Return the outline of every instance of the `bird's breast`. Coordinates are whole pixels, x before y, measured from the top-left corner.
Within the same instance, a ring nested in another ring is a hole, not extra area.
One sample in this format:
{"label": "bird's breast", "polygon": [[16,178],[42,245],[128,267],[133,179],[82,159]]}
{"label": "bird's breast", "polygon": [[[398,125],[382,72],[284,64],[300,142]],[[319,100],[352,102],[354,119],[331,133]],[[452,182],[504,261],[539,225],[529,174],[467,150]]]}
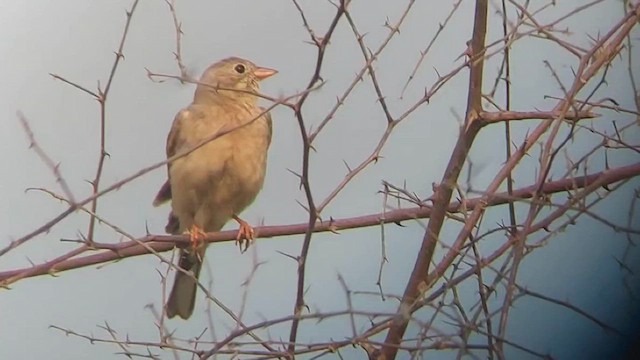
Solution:
{"label": "bird's breast", "polygon": [[242,205],[242,209],[253,200],[261,188],[264,180],[266,170],[267,154],[269,143],[264,122],[261,119],[247,126],[229,134],[232,139],[232,146],[225,170],[225,175],[230,183],[234,184],[238,197],[244,200],[247,204]]}
{"label": "bird's breast", "polygon": [[266,171],[267,153],[269,143],[266,120],[260,119],[244,127],[239,128],[221,137],[214,140],[176,162],[172,166],[172,180],[180,183],[182,188],[188,192],[193,202],[198,202],[212,209],[225,207],[237,214],[249,205],[255,198],[262,187]]}

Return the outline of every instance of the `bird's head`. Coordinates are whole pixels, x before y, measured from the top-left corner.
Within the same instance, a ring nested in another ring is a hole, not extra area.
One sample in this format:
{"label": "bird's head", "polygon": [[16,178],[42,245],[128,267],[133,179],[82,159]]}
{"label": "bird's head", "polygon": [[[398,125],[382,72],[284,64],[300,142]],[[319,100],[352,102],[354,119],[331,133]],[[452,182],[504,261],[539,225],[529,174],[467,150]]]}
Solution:
{"label": "bird's head", "polygon": [[259,82],[277,73],[274,69],[259,67],[250,61],[235,57],[230,57],[213,64],[205,70],[201,77],[195,93],[195,101],[206,101],[209,99],[215,99],[219,97],[242,99],[251,98],[255,99],[255,95],[259,90]]}

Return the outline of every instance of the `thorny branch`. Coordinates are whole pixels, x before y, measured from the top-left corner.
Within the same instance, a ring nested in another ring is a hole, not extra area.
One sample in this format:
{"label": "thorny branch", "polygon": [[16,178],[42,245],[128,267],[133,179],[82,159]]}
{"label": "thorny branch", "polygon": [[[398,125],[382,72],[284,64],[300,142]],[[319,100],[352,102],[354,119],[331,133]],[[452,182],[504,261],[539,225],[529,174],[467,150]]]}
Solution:
{"label": "thorny branch", "polygon": [[[161,358],[157,353],[166,350],[204,359],[220,354],[261,358],[293,358],[299,355],[320,356],[337,353],[350,346],[360,346],[371,359],[393,360],[401,350],[419,358],[425,351],[458,350],[458,357],[481,354],[503,359],[507,347],[541,358],[549,355],[509,338],[509,318],[513,303],[528,296],[575,313],[618,337],[628,335],[572,303],[531,290],[519,282],[520,265],[531,254],[585,216],[627,236],[627,251],[618,261],[631,277],[630,254],[640,231],[632,220],[637,210],[638,188],[630,199],[626,221],[611,220],[597,211],[596,206],[611,194],[629,187],[629,179],[640,176],[640,162],[609,163],[612,152],[640,153],[640,145],[630,135],[636,122],[612,121],[613,132],[593,124],[608,123],[612,113],[639,117],[640,103],[631,48],[638,43],[631,35],[640,15],[640,3],[624,0],[624,15],[602,35],[592,37],[588,46],[572,40],[564,23],[608,1],[596,0],[557,15],[552,1],[534,6],[530,1],[503,0],[497,12],[502,32],[501,37],[487,40],[492,21],[489,1],[476,1],[474,25],[463,63],[455,66],[424,88],[424,95],[398,111],[391,91],[384,87],[378,67],[393,41],[402,41],[402,28],[416,16],[416,0],[408,0],[395,19],[384,21],[385,34],[376,45],[360,27],[360,16],[347,0],[331,2],[335,9],[320,36],[302,3],[292,0],[302,26],[317,54],[305,91],[284,97],[255,94],[271,103],[266,112],[278,106],[291,110],[299,128],[302,144],[300,184],[306,200],[307,222],[300,224],[257,227],[258,238],[273,238],[304,233],[300,254],[292,258],[297,262],[294,309],[291,314],[254,323],[244,323],[246,297],[237,315],[200,284],[208,299],[232,318],[237,325],[218,341],[180,340],[165,328],[163,315],[157,314],[161,342],[137,341],[121,337],[107,322],[99,328],[107,334],[104,338],[54,326],[58,331],[93,342],[113,344],[126,356]],[[69,208],[38,228],[0,249],[0,257],[56,226],[78,209],[89,215],[89,229],[77,248],[48,261],[23,268],[0,272],[0,286],[6,287],[25,279],[152,253],[173,269],[177,268],[160,254],[177,246],[189,246],[188,235],[148,235],[138,238],[102,217],[98,210],[98,199],[236,129],[224,127],[194,148],[143,169],[109,186],[100,186],[107,153],[107,98],[123,54],[130,23],[137,4],[133,0],[106,84],[95,91],[55,74],[50,75],[96,99],[100,105],[99,155],[90,197],[76,199],[56,164],[39,145],[26,117],[18,113],[31,148],[51,171],[62,191],[35,189],[65,203]],[[407,122],[469,68],[466,110],[458,138],[441,181],[433,186],[433,194],[424,200],[412,190],[383,181],[384,211],[336,220],[323,212],[359,176],[379,161],[399,124]],[[429,218],[414,267],[403,294],[387,294],[380,285],[380,292],[354,292],[340,276],[348,308],[334,312],[311,311],[305,301],[310,245],[315,232],[345,233],[349,229],[380,226],[383,242],[387,224],[401,224]],[[386,125],[368,153],[320,201],[314,190],[311,174],[312,153],[323,153],[315,140],[324,135],[361,86],[369,86]],[[513,62],[512,45],[526,39],[551,43],[576,61],[569,77],[559,65],[546,61],[550,78],[556,79],[561,96],[546,96],[555,103],[548,110],[512,108]],[[352,36],[361,57],[360,69],[336,97],[336,103],[323,112],[315,129],[307,117],[310,101],[329,78],[324,72],[333,44],[341,30]],[[459,177],[465,166],[473,167],[468,156],[478,134],[505,123],[506,161],[483,191],[460,185]],[[428,40],[420,42],[419,56],[398,96],[401,100],[416,80],[465,3],[457,0]],[[618,58],[625,59],[636,108],[627,108],[608,96],[598,99]],[[347,339],[301,342],[301,323],[343,317],[351,332]],[[166,0],[176,34],[174,55],[180,75],[169,75],[146,71],[152,81],[171,79],[197,84],[188,74],[182,58],[182,23],[176,14],[176,0]],[[361,311],[357,306],[357,297],[380,297],[400,303],[395,313]],[[515,187],[512,178],[526,157],[537,158],[536,176],[527,187]],[[108,227],[129,240],[116,243],[95,241],[96,223]],[[485,220],[485,213],[505,204],[509,206],[508,221],[494,225]],[[576,155],[568,152],[575,139],[588,136],[599,138],[598,143]],[[288,339],[258,336],[259,331],[285,324],[288,328]],[[469,305],[457,286],[474,280],[478,295]],[[517,145],[510,127],[514,121],[533,124]],[[205,242],[235,241],[236,230],[207,234]],[[487,70],[498,57],[498,74],[492,79],[490,91],[482,91]],[[460,228],[454,239],[446,239],[440,231],[449,219]],[[481,242],[500,233],[505,238],[488,252]],[[602,154],[606,164],[596,171],[592,159]],[[261,263],[256,261],[247,281],[245,294]],[[494,96],[504,93],[504,103]],[[390,208],[388,198],[398,202]]]}

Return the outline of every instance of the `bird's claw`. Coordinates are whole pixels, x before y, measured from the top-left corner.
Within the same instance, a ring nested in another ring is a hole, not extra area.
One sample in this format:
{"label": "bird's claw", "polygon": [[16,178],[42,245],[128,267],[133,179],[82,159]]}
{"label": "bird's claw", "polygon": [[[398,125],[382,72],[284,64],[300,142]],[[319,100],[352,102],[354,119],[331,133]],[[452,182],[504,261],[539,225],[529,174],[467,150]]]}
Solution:
{"label": "bird's claw", "polygon": [[202,229],[195,225],[191,225],[193,226],[189,229],[190,240],[190,244],[193,249],[197,249],[203,245],[206,234]]}
{"label": "bird's claw", "polygon": [[246,251],[252,242],[255,238],[255,231],[248,223],[236,216],[233,218],[239,223],[239,227],[238,232],[236,238],[236,244],[239,246],[241,253],[247,252]]}

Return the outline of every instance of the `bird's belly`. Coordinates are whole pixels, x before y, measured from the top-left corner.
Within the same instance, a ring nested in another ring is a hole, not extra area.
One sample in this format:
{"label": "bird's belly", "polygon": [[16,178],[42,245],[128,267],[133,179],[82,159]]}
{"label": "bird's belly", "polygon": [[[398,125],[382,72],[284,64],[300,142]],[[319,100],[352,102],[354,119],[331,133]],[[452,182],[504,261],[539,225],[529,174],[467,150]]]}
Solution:
{"label": "bird's belly", "polygon": [[[227,199],[233,204],[234,214],[239,213],[253,201],[262,187],[265,175],[266,167],[266,146],[259,151],[251,151],[244,148],[236,148],[226,164],[224,174],[223,182],[227,188],[231,189],[233,199]],[[260,144],[252,144],[249,146],[256,146]]]}
{"label": "bird's belly", "polygon": [[[175,214],[182,214],[181,221],[187,227],[194,223],[207,231],[217,231],[235,214],[239,213],[252,203],[262,186],[265,174],[266,162],[266,144],[257,143],[247,144],[240,142],[233,142],[244,146],[234,146],[222,149],[215,141],[197,150],[183,158],[177,160],[172,164],[171,173],[172,190],[178,186],[183,191],[175,192],[172,204]],[[246,146],[261,146],[263,151],[256,151]],[[209,145],[214,149],[206,149]],[[187,224],[189,219],[192,224]]]}

